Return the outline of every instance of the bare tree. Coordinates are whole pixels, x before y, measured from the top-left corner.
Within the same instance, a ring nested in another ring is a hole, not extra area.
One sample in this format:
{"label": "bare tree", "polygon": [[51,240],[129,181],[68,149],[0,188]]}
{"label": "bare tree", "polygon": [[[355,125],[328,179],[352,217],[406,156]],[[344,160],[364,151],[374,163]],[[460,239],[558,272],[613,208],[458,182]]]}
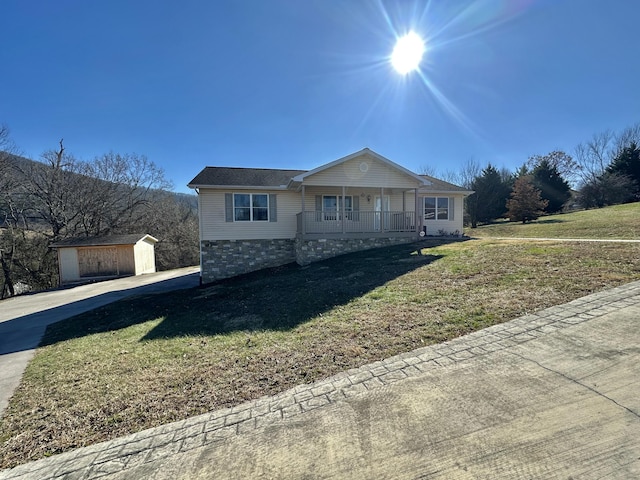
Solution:
{"label": "bare tree", "polygon": [[13,257],[15,249],[12,232],[13,224],[12,219],[17,219],[17,213],[14,207],[13,194],[15,187],[15,177],[11,160],[15,150],[15,146],[10,137],[10,133],[9,128],[3,124],[0,127],[0,267],[2,271],[2,278],[0,284],[0,299],[4,298],[7,293],[12,297],[15,293],[12,271],[13,271]]}
{"label": "bare tree", "polygon": [[622,150],[628,147],[633,144],[640,145],[640,123],[635,123],[637,124],[631,126],[624,129],[615,136],[615,151],[610,159],[610,161],[621,153]]}
{"label": "bare tree", "polygon": [[561,177],[570,183],[575,183],[579,177],[579,173],[581,168],[579,164],[572,156],[561,150],[556,150],[544,155],[534,155],[529,158],[526,164],[528,170],[533,171],[545,161],[550,167],[555,169]]}
{"label": "bare tree", "polygon": [[581,204],[587,208],[604,206],[622,202],[634,188],[633,179],[609,171],[614,160],[619,157],[625,149],[631,146],[640,144],[640,122],[617,133],[609,130],[596,134],[588,141],[579,145],[576,149],[576,159],[579,166],[580,180],[580,191],[578,197]]}
{"label": "bare tree", "polygon": [[81,234],[86,236],[130,232],[137,229],[153,206],[151,199],[156,191],[172,189],[171,183],[165,179],[164,172],[146,157],[133,154],[118,154],[111,152],[94,159],[92,162],[83,163],[80,169],[83,179],[80,186],[78,210],[79,210],[78,229]]}
{"label": "bare tree", "polygon": [[160,240],[156,246],[156,261],[158,268],[162,270],[199,264],[199,235],[197,209],[192,196],[182,195],[164,191],[156,191],[151,201],[148,213],[139,225]]}
{"label": "bare tree", "polygon": [[473,183],[477,177],[481,176],[483,168],[478,161],[471,157],[464,162],[459,170],[451,176],[452,183],[470,190]]}
{"label": "bare tree", "polygon": [[435,166],[431,164],[432,165],[421,165],[419,168],[419,174],[433,177],[437,177],[438,172],[436,167]]}

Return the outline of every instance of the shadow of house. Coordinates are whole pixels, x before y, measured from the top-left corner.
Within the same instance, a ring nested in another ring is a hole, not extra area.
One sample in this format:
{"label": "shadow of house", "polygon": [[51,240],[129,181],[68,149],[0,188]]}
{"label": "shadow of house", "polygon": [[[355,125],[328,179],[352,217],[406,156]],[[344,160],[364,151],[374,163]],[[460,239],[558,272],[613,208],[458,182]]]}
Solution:
{"label": "shadow of house", "polygon": [[175,291],[168,295],[142,295],[59,322],[49,327],[42,342],[42,346],[98,333],[114,331],[161,318],[160,322],[139,341],[150,341],[189,336],[213,336],[237,331],[250,332],[269,330],[289,330],[335,308],[348,303],[399,277],[438,260],[440,255],[419,255],[419,249],[451,241],[426,240],[415,244],[407,244],[345,255],[306,266],[291,264],[250,273],[195,289]]}

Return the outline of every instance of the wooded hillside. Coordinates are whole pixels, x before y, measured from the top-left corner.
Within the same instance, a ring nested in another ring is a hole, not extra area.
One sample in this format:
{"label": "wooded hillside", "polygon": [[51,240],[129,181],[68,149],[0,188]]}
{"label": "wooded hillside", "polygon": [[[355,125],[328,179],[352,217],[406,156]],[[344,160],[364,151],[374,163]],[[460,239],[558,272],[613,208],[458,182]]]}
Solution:
{"label": "wooded hillside", "polygon": [[133,233],[147,233],[159,239],[156,249],[156,266],[162,270],[198,264],[198,232],[197,199],[194,195],[178,194],[170,191],[171,185],[164,177],[164,172],[144,156],[109,152],[90,161],[81,161],[67,154],[62,140],[58,149],[45,152],[38,162],[14,154],[9,147],[7,136],[0,133],[0,259],[2,270],[0,277],[0,299],[27,290],[40,290],[57,286],[58,274],[55,252],[49,248],[49,244],[68,238]]}

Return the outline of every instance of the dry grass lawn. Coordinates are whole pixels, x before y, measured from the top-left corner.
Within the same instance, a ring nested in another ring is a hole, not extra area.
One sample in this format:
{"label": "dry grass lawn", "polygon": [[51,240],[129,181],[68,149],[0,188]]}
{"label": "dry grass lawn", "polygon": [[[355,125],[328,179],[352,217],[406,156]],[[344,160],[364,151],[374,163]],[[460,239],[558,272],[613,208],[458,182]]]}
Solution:
{"label": "dry grass lawn", "polygon": [[640,244],[555,242],[483,239],[439,244],[430,239],[417,244],[357,253],[304,267],[290,266],[229,280],[213,286],[161,295],[131,298],[51,326],[0,424],[0,467],[4,468],[277,392],[418,347],[442,341],[607,288],[640,279]]}
{"label": "dry grass lawn", "polygon": [[538,238],[542,237],[561,238],[588,238],[611,239],[640,239],[640,202],[627,204],[614,206],[601,209],[588,210],[564,214],[544,216],[535,221],[524,224],[513,222],[503,221],[473,229],[467,230],[467,234],[476,237],[511,237]]}

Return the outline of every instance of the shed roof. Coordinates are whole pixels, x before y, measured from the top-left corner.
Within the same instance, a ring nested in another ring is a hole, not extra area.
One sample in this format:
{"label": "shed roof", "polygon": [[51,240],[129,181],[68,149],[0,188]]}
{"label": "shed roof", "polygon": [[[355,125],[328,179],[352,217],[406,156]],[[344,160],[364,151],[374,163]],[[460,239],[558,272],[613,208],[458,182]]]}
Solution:
{"label": "shed roof", "polygon": [[155,243],[159,240],[149,234],[122,234],[120,235],[111,235],[91,237],[78,237],[65,239],[50,245],[50,247],[55,248],[73,247],[96,246],[132,245],[138,243],[139,241],[147,239]]}

